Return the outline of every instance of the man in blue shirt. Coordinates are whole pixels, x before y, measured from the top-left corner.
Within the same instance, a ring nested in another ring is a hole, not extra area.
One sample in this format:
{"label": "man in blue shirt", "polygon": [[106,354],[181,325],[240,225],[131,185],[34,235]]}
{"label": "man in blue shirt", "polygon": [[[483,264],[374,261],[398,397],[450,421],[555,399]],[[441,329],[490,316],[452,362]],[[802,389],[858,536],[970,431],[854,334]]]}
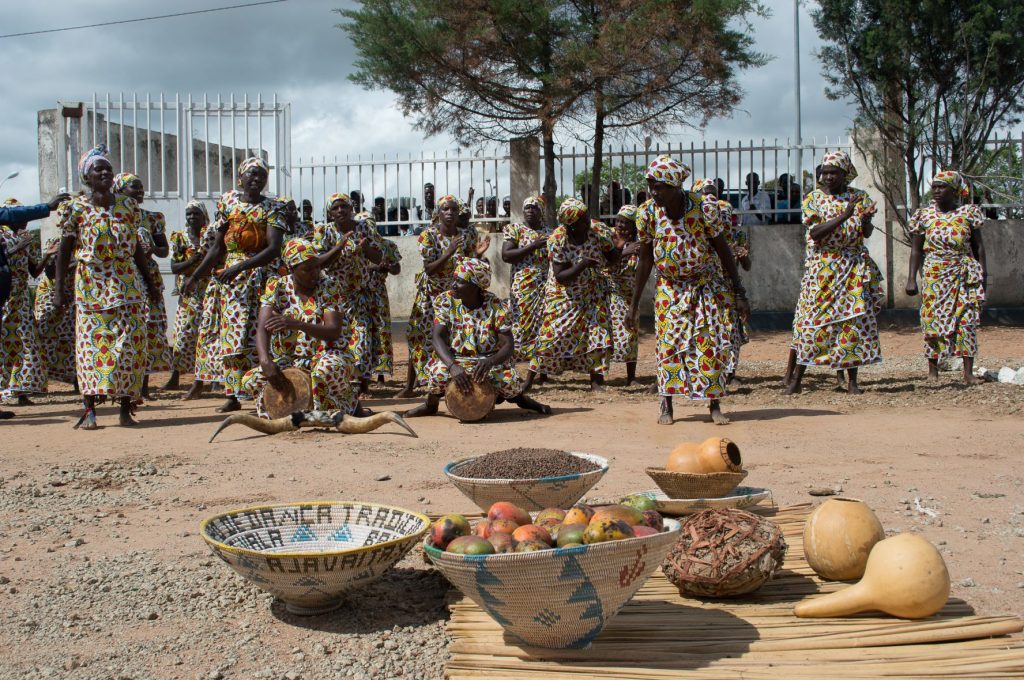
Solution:
{"label": "man in blue shirt", "polygon": [[[51,211],[56,209],[58,205],[69,198],[69,193],[60,193],[48,202],[31,206],[11,205],[0,206],[0,225],[19,225],[48,217]],[[4,244],[0,241],[0,324],[3,319],[3,313],[11,288],[11,274],[7,258],[7,253]],[[15,413],[8,411],[0,411],[0,419],[8,419],[14,417]],[[15,248],[21,249],[28,246],[32,239],[26,234],[26,239]]]}

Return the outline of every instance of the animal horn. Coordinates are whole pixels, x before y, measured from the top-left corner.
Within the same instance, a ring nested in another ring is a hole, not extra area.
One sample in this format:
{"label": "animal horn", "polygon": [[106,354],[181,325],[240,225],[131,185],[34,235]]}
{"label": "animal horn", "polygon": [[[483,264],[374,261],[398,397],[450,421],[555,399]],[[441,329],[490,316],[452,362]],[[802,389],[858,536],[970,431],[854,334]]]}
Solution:
{"label": "animal horn", "polygon": [[274,434],[293,431],[299,429],[293,420],[292,415],[273,420],[269,420],[248,414],[232,414],[224,420],[210,438],[210,444],[219,433],[232,424],[241,423],[252,429],[265,434]]}
{"label": "animal horn", "polygon": [[377,429],[387,423],[394,423],[403,428],[414,437],[418,438],[418,436],[401,415],[388,411],[373,414],[367,417],[359,417],[346,414],[337,427],[338,431],[348,434],[358,434],[367,433]]}

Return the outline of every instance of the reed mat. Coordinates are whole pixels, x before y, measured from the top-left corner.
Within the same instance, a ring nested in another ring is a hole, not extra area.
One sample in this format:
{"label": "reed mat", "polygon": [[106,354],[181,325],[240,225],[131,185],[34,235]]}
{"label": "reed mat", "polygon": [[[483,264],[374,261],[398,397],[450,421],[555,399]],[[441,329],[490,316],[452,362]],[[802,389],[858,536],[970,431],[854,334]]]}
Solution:
{"label": "reed mat", "polygon": [[813,506],[806,504],[777,509],[756,509],[780,525],[789,547],[784,567],[765,587],[747,597],[730,601],[704,601],[682,597],[658,570],[624,608],[612,619],[590,648],[583,650],[552,650],[521,646],[484,612],[457,592],[453,595],[448,631],[453,640],[446,676],[453,679],[474,678],[497,680],[542,677],[655,679],[689,677],[795,678],[908,676],[949,677],[1021,677],[1024,672],[1024,621],[1016,616],[977,616],[963,600],[953,599],[936,615],[919,622],[867,615],[838,619],[798,619],[791,613],[795,603],[811,595],[839,590],[847,584],[820,581],[803,558],[802,527]]}

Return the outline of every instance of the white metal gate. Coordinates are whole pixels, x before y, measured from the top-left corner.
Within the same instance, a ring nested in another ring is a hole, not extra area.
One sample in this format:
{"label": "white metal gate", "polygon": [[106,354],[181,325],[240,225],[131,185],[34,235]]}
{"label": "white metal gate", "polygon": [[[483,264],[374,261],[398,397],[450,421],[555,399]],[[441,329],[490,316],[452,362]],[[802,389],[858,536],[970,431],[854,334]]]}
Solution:
{"label": "white metal gate", "polygon": [[180,96],[120,94],[115,98],[108,93],[102,97],[94,94],[91,102],[61,102],[64,124],[58,171],[63,187],[73,192],[82,187],[77,172],[77,162],[82,152],[100,143],[107,143],[115,173],[124,171],[139,175],[146,187],[146,208],[164,212],[169,229],[182,228],[186,203],[193,198],[203,200],[211,208],[221,194],[235,186],[238,162],[251,155],[261,155],[272,167],[268,192],[281,194],[290,192],[290,104],[279,102],[276,95],[266,102],[260,94],[252,101],[248,95],[210,98],[195,101],[190,94],[184,101]]}
{"label": "white metal gate", "polygon": [[[236,186],[238,164],[248,156],[258,155],[267,160],[271,168],[268,194],[290,193],[291,115],[289,103],[280,103],[276,95],[268,102],[259,93],[253,102],[247,95],[223,97],[219,95],[212,101],[206,96],[200,101],[187,98],[133,94],[127,99],[123,92],[113,99],[109,93],[101,98],[94,94],[91,102],[59,102],[63,120],[57,155],[57,171],[61,188],[73,192],[82,188],[77,171],[78,159],[83,152],[101,143],[107,144],[114,172],[130,172],[140,177],[146,188],[145,208],[165,214],[168,232],[184,228],[184,211],[188,200],[199,199],[206,204],[211,215],[220,195]],[[177,299],[172,295],[173,281],[168,260],[159,261],[165,287],[165,301],[172,328]]]}

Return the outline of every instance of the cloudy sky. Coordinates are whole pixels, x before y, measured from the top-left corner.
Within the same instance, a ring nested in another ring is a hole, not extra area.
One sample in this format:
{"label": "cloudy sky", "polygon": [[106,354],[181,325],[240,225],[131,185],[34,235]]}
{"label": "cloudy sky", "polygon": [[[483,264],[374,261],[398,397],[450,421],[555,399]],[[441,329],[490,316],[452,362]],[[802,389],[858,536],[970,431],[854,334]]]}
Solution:
{"label": "cloudy sky", "polygon": [[[0,179],[17,170],[21,175],[3,185],[0,195],[37,200],[36,110],[54,107],[57,101],[91,100],[93,92],[225,94],[275,94],[292,104],[294,156],[439,151],[455,146],[448,138],[422,138],[393,106],[389,93],[365,91],[347,80],[356,51],[344,32],[334,26],[342,19],[331,10],[353,4],[340,0],[291,0],[276,4],[139,23],[0,39],[0,81],[4,95],[0,118]],[[703,134],[688,131],[669,136],[672,143],[707,140],[785,138],[793,135],[794,96],[792,3],[779,0],[774,17],[754,22],[758,49],[775,58],[766,66],[740,76],[745,97],[740,109],[729,119],[715,120]],[[106,0],[48,0],[38,3],[8,2],[0,13],[0,35],[241,4],[249,0],[138,0],[128,4]],[[803,127],[805,138],[841,135],[851,126],[849,106],[825,99],[814,53],[819,43],[805,9],[801,10],[801,36]]]}

